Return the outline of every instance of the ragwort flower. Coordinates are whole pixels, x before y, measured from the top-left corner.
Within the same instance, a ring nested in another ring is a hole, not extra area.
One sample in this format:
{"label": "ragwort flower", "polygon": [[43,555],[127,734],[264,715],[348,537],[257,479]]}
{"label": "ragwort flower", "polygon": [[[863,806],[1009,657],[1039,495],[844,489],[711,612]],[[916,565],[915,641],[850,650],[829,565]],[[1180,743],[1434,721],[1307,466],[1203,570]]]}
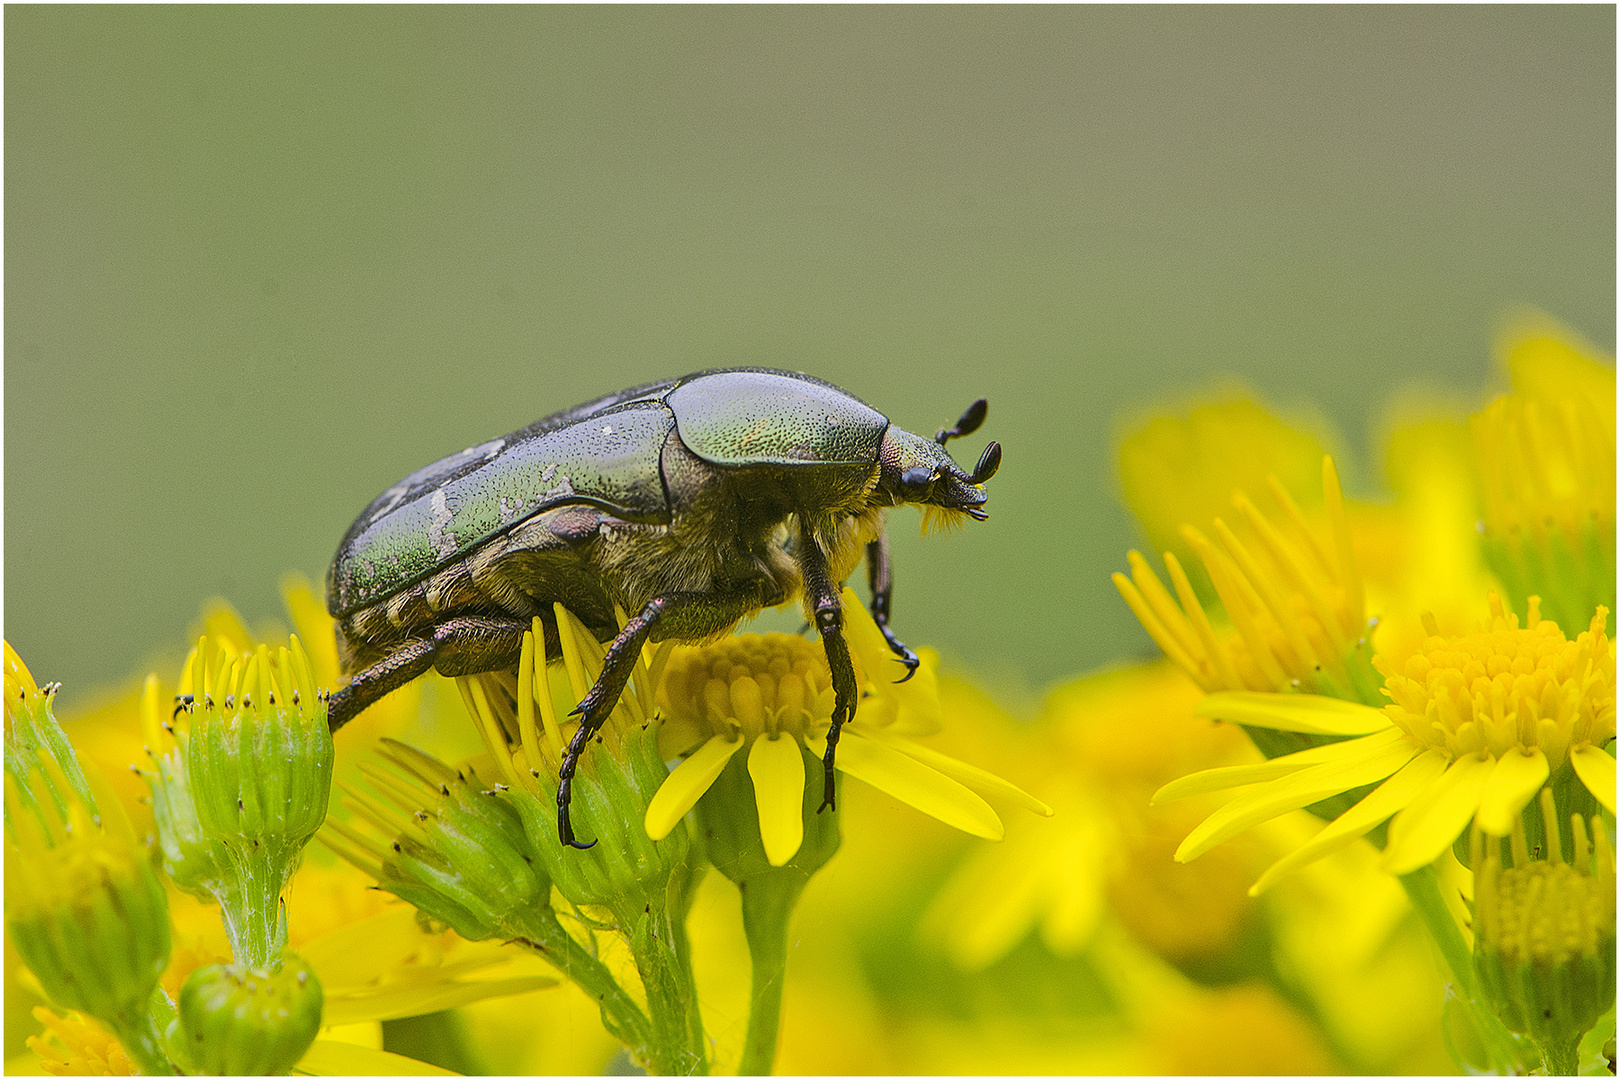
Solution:
{"label": "ragwort flower", "polygon": [[1486,995],[1508,1028],[1532,1036],[1542,1048],[1551,1075],[1575,1075],[1579,1065],[1577,1048],[1581,1038],[1614,1003],[1616,970],[1615,931],[1615,861],[1601,816],[1593,815],[1589,841],[1586,821],[1577,814],[1570,820],[1572,848],[1566,861],[1560,837],[1561,825],[1550,788],[1541,790],[1544,844],[1533,855],[1521,820],[1515,819],[1511,839],[1512,862],[1504,868],[1500,840],[1473,831],[1475,967]]}
{"label": "ragwort flower", "polygon": [[1166,785],[1156,796],[1159,800],[1259,784],[1212,815],[1184,841],[1176,857],[1186,861],[1259,822],[1369,784],[1379,785],[1309,842],[1274,865],[1254,886],[1258,893],[1283,874],[1356,839],[1393,816],[1383,864],[1393,873],[1406,874],[1431,862],[1476,818],[1487,834],[1501,837],[1549,777],[1568,760],[1583,785],[1612,813],[1615,802],[1615,764],[1603,748],[1615,734],[1615,661],[1601,608],[1586,631],[1570,642],[1555,623],[1540,619],[1533,603],[1525,627],[1493,597],[1491,621],[1476,634],[1429,638],[1422,653],[1409,659],[1403,672],[1385,672],[1391,703],[1381,710],[1360,704],[1306,696],[1229,693],[1209,695],[1197,708],[1201,714],[1247,725],[1357,737],[1272,759],[1266,763],[1197,773]]}
{"label": "ragwort flower", "polygon": [[[818,761],[824,756],[834,701],[831,678],[821,646],[798,636],[741,635],[710,646],[678,648],[664,670],[660,693],[666,716],[659,743],[669,757],[683,756],[646,810],[646,831],[656,838],[667,834],[715,782],[732,756],[745,749],[762,840],[771,865],[782,866],[796,854],[804,837],[805,749]],[[915,740],[940,728],[935,654],[926,649],[916,677],[905,683],[888,682],[890,652],[873,620],[850,589],[843,592],[846,630],[862,694],[838,747],[836,768],[969,834],[999,841],[1005,832],[997,814],[977,792],[1005,797],[1039,814],[1052,813],[1046,805],[989,772],[933,750]]]}

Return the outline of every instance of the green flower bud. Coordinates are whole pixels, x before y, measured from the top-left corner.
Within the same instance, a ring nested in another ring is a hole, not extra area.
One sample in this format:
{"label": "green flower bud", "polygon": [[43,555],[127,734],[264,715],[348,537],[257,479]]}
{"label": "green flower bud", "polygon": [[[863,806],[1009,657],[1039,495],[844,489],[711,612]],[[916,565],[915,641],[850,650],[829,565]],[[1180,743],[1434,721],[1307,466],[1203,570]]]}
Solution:
{"label": "green flower bud", "polygon": [[6,649],[5,910],[7,930],[19,953],[55,1005],[84,1012],[106,1023],[142,1069],[166,1069],[146,1010],[169,956],[171,942],[166,892],[115,797],[95,799],[70,743],[50,712],[48,694],[41,694],[8,645]]}
{"label": "green flower bud", "polygon": [[533,633],[526,635],[517,677],[488,675],[458,680],[468,711],[508,790],[506,796],[520,815],[531,847],[560,893],[574,904],[608,907],[623,915],[666,904],[672,888],[683,893],[692,859],[690,831],[683,827],[653,841],[643,826],[648,805],[669,774],[658,746],[658,728],[653,707],[656,664],[639,662],[614,707],[580,757],[571,783],[571,818],[576,836],[590,848],[564,848],[558,836],[557,794],[563,750],[574,734],[559,723],[602,673],[603,648],[564,606],[554,607],[564,655],[563,665],[548,665]]}
{"label": "green flower bud", "polygon": [[204,679],[205,692],[190,704],[191,728],[184,759],[202,832],[236,848],[251,846],[267,849],[262,857],[275,858],[299,850],[325,819],[334,751],[323,700],[318,697],[301,648],[293,638],[293,653],[283,648],[279,663],[273,663],[265,645],[252,657],[235,657],[221,649],[213,679]]}
{"label": "green flower bud", "polygon": [[1543,789],[1541,799],[1547,849],[1532,859],[1519,823],[1511,838],[1513,866],[1503,868],[1499,841],[1488,840],[1475,829],[1475,965],[1482,991],[1509,1029],[1531,1036],[1542,1047],[1551,1074],[1573,1074],[1578,1041],[1614,1003],[1616,974],[1615,863],[1601,818],[1592,818],[1592,843],[1581,818],[1574,818],[1572,863],[1564,861],[1551,790]]}
{"label": "green flower bud", "polygon": [[161,763],[153,785],[166,862],[172,862],[182,887],[207,889],[218,898],[235,960],[256,967],[273,967],[286,943],[286,916],[281,896],[299,863],[302,848],[326,818],[334,752],[323,700],[317,691],[309,662],[296,638],[273,659],[264,645],[251,655],[238,655],[222,642],[211,647],[205,637],[188,659],[179,688],[186,730],[176,732],[177,750],[170,760]]}
{"label": "green flower bud", "polygon": [[167,901],[161,882],[132,837],[103,832],[79,803],[71,806],[55,845],[48,844],[44,830],[22,820],[9,790],[7,808],[22,842],[6,851],[6,913],[8,930],[18,950],[53,1002],[121,1026],[141,1016],[169,956],[170,942]]}
{"label": "green flower bud", "polygon": [[378,751],[393,771],[361,766],[381,798],[346,788],[346,805],[386,835],[378,841],[352,824],[332,820],[321,837],[330,847],[378,880],[380,887],[403,898],[432,918],[448,924],[469,941],[514,934],[512,918],[549,903],[549,883],[537,865],[518,814],[499,788],[487,790],[471,766],[458,770],[404,744],[385,739]]}
{"label": "green flower bud", "polygon": [[194,895],[212,897],[228,886],[233,874],[228,853],[221,842],[205,834],[198,820],[187,777],[184,755],[178,751],[158,758],[156,774],[147,774],[150,786],[154,819],[165,872],[178,887]]}
{"label": "green flower bud", "polygon": [[579,767],[572,782],[572,816],[581,839],[596,841],[588,850],[565,848],[557,837],[556,777],[538,770],[509,793],[546,870],[563,896],[573,903],[629,910],[664,900],[673,874],[684,872],[692,860],[690,831],[682,826],[656,842],[648,836],[644,824],[647,807],[669,772],[659,754],[656,730],[652,726],[620,732],[617,747],[596,746]]}
{"label": "green flower bud", "polygon": [[271,971],[239,965],[215,965],[196,969],[181,990],[179,1005],[180,1036],[193,1067],[207,1075],[285,1075],[301,1059],[320,1030],[323,1005],[322,988],[311,967],[293,953],[284,954],[279,970]]}

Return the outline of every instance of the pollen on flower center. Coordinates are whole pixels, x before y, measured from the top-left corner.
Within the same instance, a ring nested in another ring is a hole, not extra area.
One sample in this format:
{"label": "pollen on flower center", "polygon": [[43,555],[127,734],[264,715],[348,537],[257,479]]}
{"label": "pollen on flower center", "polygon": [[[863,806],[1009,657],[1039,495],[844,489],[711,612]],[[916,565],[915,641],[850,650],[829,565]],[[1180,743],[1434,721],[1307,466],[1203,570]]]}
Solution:
{"label": "pollen on flower center", "polygon": [[740,735],[749,742],[762,735],[786,734],[804,738],[830,722],[835,699],[830,673],[820,645],[787,633],[734,637],[704,648],[680,650],[669,660],[661,687],[668,723],[697,726],[703,737]]}
{"label": "pollen on flower center", "polygon": [[1615,662],[1605,634],[1606,610],[1599,607],[1587,630],[1570,642],[1556,623],[1539,619],[1537,599],[1532,596],[1525,627],[1492,596],[1489,628],[1452,639],[1435,635],[1432,622],[1426,645],[1406,662],[1404,673],[1386,672],[1386,690],[1395,703],[1385,708],[1392,721],[1422,748],[1440,750],[1455,758],[1486,752],[1498,759],[1512,750],[1544,753],[1549,769],[1559,768],[1572,748],[1588,745],[1601,746],[1615,734]]}

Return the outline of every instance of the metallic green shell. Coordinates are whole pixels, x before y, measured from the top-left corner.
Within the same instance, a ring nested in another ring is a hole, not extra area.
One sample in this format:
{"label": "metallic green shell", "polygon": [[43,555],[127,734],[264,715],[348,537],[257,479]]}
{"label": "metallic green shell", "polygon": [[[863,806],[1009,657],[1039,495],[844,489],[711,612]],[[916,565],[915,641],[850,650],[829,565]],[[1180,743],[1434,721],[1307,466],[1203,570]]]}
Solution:
{"label": "metallic green shell", "polygon": [[754,368],[712,370],[632,388],[550,416],[512,434],[452,455],[413,473],[378,497],[347,531],[327,577],[327,609],[337,619],[393,596],[539,512],[570,503],[594,504],[627,521],[667,524],[672,514],[659,465],[665,441],[673,428],[697,457],[723,467],[837,465],[873,466],[889,421],[886,417],[837,387],[802,374]]}
{"label": "metallic green shell", "polygon": [[633,522],[668,522],[669,514],[658,461],[674,419],[666,405],[654,402],[613,406],[563,426],[530,434],[534,428],[461,452],[412,475],[380,496],[350,529],[328,574],[327,609],[337,618],[387,598],[539,512],[568,503],[591,503]]}
{"label": "metallic green shell", "polygon": [[674,412],[680,438],[694,454],[712,463],[725,466],[830,464],[871,466],[889,422],[886,417],[844,391],[823,382],[785,372],[745,369],[703,374],[685,379],[664,398]]}

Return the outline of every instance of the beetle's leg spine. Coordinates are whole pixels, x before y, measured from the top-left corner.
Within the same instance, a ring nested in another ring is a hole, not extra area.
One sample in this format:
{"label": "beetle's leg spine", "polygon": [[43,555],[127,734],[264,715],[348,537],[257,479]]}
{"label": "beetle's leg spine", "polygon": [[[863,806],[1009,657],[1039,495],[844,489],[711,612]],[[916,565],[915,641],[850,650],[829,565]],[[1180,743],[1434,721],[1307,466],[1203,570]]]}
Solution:
{"label": "beetle's leg spine", "polygon": [[867,545],[866,553],[869,583],[872,597],[871,613],[874,621],[891,649],[906,668],[906,673],[895,683],[904,683],[912,677],[920,665],[920,657],[894,634],[889,625],[893,582],[891,562],[886,534],[881,534]]}

